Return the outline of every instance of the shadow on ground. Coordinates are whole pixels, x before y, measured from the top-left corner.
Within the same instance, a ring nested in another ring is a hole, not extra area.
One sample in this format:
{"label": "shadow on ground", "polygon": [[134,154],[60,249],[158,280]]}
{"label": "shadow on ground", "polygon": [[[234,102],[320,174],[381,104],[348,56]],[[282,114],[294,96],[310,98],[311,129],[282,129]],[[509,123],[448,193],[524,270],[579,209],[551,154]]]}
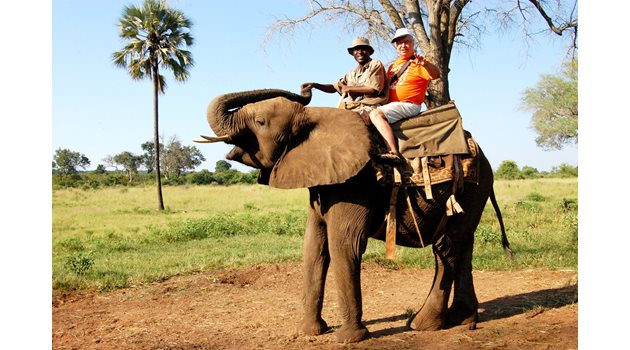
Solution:
{"label": "shadow on ground", "polygon": [[[479,323],[486,321],[496,320],[510,317],[529,312],[536,309],[548,309],[559,308],[577,302],[578,285],[576,284],[560,288],[548,289],[515,295],[507,296],[482,303],[479,308],[484,310],[479,313]],[[376,338],[398,334],[406,332],[411,330],[406,326],[394,327],[371,332],[372,337]],[[407,312],[403,314],[365,321],[366,325],[388,322],[407,320],[410,316]]]}

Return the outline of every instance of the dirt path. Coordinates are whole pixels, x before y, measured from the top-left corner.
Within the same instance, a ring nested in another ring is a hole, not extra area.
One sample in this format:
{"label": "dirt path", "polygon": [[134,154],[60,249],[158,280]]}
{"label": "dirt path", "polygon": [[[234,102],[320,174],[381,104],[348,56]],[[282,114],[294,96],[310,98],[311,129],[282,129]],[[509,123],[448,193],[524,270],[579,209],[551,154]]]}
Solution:
{"label": "dirt path", "polygon": [[[373,264],[363,264],[362,271],[364,306],[364,321],[374,338],[357,344],[338,344],[333,341],[331,333],[315,337],[297,335],[296,325],[301,317],[301,268],[299,264],[279,264],[232,270],[223,270],[173,278],[163,283],[107,293],[87,294],[53,294],[53,349],[420,349],[577,349],[578,321],[577,286],[577,271],[530,270],[511,272],[474,272],[475,285],[480,305],[480,320],[477,330],[472,331],[463,326],[432,332],[409,331],[405,327],[408,310],[417,310],[427,295],[433,276],[433,271],[415,269],[389,270]],[[324,317],[330,326],[337,327],[340,321],[336,306],[334,281],[330,275],[324,307]]]}

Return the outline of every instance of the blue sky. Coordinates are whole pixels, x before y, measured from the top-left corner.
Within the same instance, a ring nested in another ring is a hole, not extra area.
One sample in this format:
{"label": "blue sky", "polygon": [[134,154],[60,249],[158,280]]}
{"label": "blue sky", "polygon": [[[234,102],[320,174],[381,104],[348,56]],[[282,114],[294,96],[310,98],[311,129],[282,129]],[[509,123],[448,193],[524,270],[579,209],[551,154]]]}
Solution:
{"label": "blue sky", "polygon": [[[311,81],[332,83],[357,64],[345,50],[353,38],[363,33],[351,33],[329,25],[302,29],[293,37],[275,37],[267,46],[263,46],[267,28],[279,17],[295,17],[307,12],[307,2],[294,0],[272,1],[234,0],[228,2],[176,0],[170,2],[171,6],[181,10],[193,21],[192,34],[197,41],[191,49],[195,64],[186,83],[178,83],[166,72],[168,87],[165,95],[160,96],[160,133],[167,138],[175,135],[186,145],[201,134],[211,134],[205,118],[206,105],[217,95],[229,92],[265,88],[279,88],[297,92],[301,83]],[[90,169],[95,168],[106,156],[128,151],[141,154],[140,144],[153,138],[152,87],[150,81],[132,81],[126,71],[111,64],[111,54],[122,47],[116,24],[125,5],[142,1],[105,1],[55,0],[52,4],[52,138],[51,160],[56,149],[65,148],[85,154],[91,161]],[[529,48],[523,44],[519,33],[508,33],[500,36],[488,34],[480,47],[472,51],[465,49],[457,50],[452,58],[450,78],[451,94],[463,116],[464,126],[477,140],[495,168],[504,160],[514,160],[520,166],[530,165],[542,171],[564,163],[577,165],[577,146],[569,146],[563,151],[544,151],[535,145],[535,133],[529,129],[530,114],[519,110],[521,91],[534,86],[542,74],[556,74],[566,52],[563,41],[543,35]],[[197,169],[214,170],[216,161],[222,159],[229,149],[227,145],[196,145],[208,160]],[[311,106],[336,106],[339,96],[316,91]],[[396,56],[392,48],[386,47],[378,50],[373,56],[387,64]],[[233,163],[235,168],[246,171],[250,168]]]}

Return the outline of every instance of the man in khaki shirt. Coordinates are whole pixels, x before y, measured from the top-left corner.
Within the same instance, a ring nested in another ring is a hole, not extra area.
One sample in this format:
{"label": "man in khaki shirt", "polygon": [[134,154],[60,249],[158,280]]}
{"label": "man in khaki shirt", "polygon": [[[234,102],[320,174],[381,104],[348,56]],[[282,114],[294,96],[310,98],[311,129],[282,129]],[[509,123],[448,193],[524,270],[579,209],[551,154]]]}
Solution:
{"label": "man in khaki shirt", "polygon": [[347,49],[349,54],[353,56],[359,65],[349,72],[337,82],[333,84],[307,83],[302,84],[302,90],[311,90],[313,87],[327,93],[338,93],[345,97],[338,107],[358,112],[367,123],[369,120],[369,112],[380,105],[387,103],[388,93],[385,80],[385,70],[383,65],[380,61],[370,58],[374,51],[367,38],[359,37],[354,40],[351,46]]}

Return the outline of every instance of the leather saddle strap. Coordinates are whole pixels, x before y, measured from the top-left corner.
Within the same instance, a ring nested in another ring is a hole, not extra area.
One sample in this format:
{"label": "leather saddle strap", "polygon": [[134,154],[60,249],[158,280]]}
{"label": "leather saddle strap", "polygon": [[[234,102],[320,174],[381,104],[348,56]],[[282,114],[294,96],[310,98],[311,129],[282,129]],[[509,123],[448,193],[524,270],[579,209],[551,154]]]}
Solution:
{"label": "leather saddle strap", "polygon": [[425,195],[427,200],[433,200],[431,182],[428,165],[428,158],[429,157],[425,156],[421,158],[422,172],[424,183]]}
{"label": "leather saddle strap", "polygon": [[387,217],[386,236],[386,258],[390,260],[395,260],[396,233],[397,229],[396,214],[397,194],[398,196],[399,187],[395,185],[392,189]]}
{"label": "leather saddle strap", "polygon": [[406,198],[408,207],[412,217],[415,228],[420,240],[421,246],[423,248],[425,247],[419,227],[417,223],[417,220],[414,213],[414,209],[413,208],[408,194],[407,193]]}

